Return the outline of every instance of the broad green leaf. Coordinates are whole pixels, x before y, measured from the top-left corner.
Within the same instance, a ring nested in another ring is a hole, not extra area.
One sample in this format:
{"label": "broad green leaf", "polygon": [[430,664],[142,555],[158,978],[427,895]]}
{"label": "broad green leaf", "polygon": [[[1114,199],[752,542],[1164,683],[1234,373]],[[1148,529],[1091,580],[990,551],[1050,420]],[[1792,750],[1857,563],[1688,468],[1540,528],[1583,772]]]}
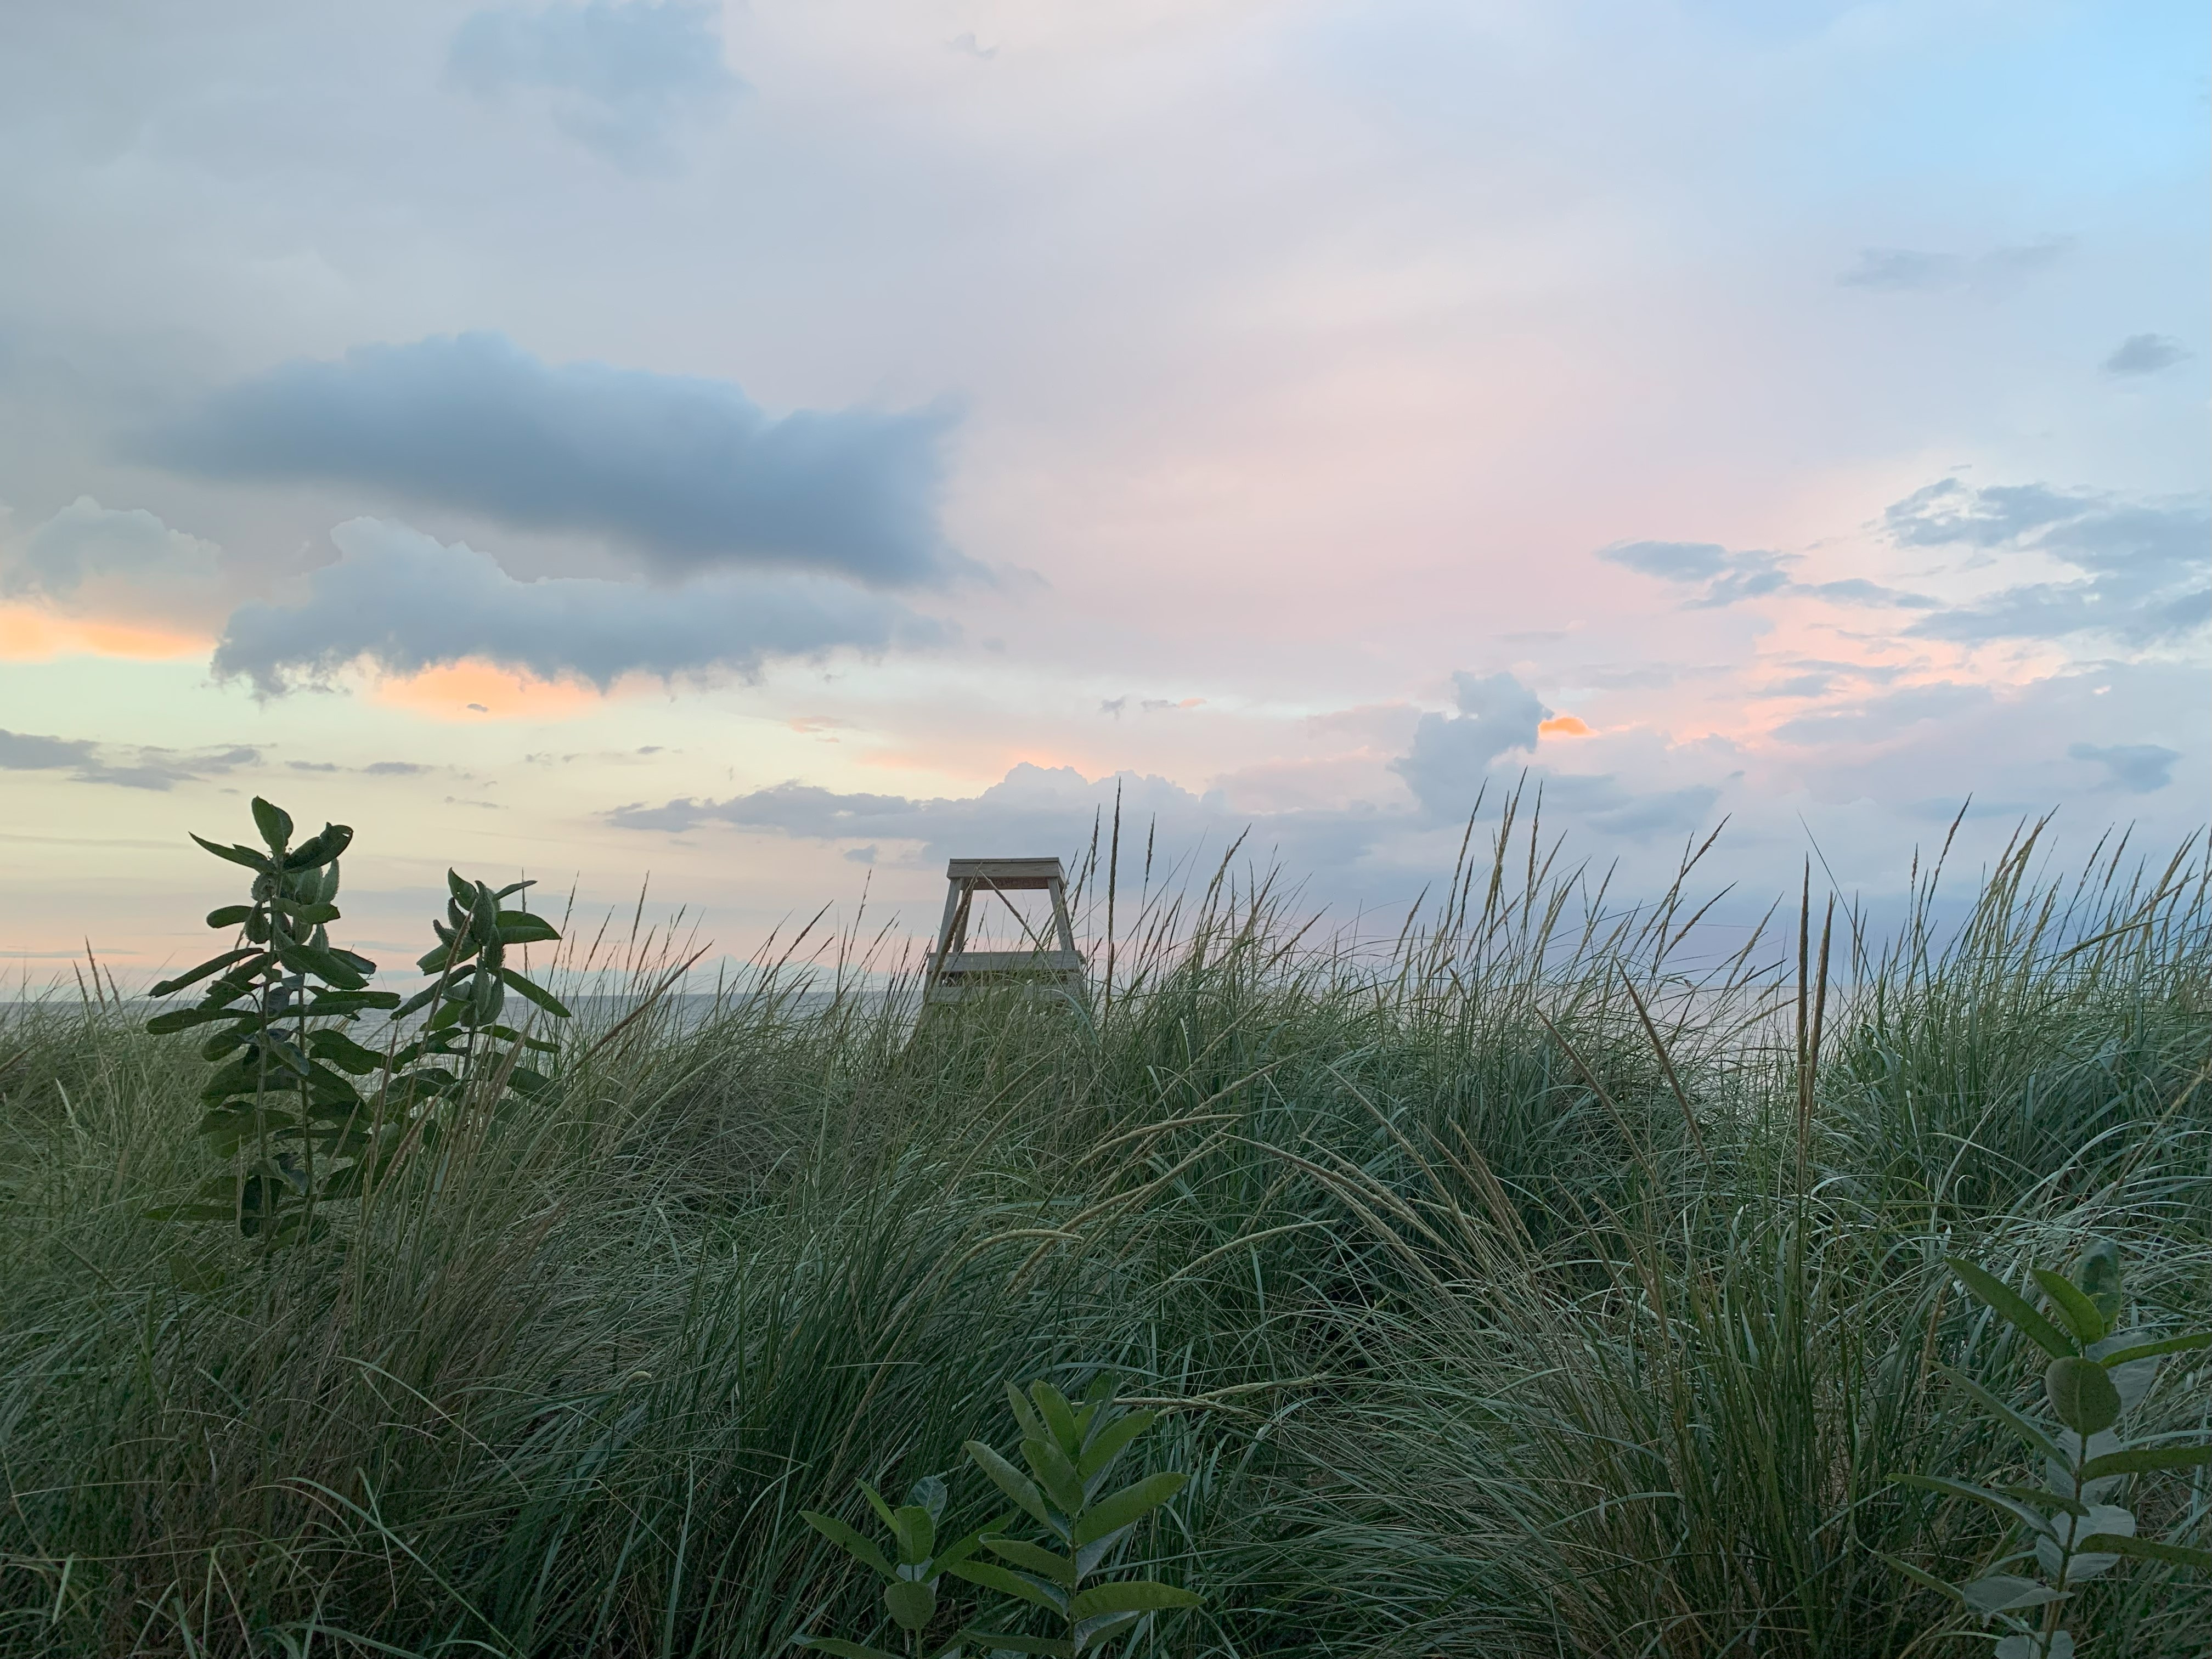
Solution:
{"label": "broad green leaf", "polygon": [[2076,1352],[2075,1345],[2014,1291],[1975,1263],[1962,1258],[1947,1257],[1948,1265],[1972,1293],[2015,1328],[2055,1358],[2071,1357]]}
{"label": "broad green leaf", "polygon": [[2161,1470],[2189,1468],[2212,1462],[2212,1444],[2201,1445],[2130,1449],[2094,1458],[2083,1466],[2081,1473],[2085,1480],[2112,1475],[2142,1474]]}
{"label": "broad green leaf", "polygon": [[364,991],[319,991],[304,1011],[309,1018],[340,1016],[373,1009],[382,1010],[397,1009],[404,1000],[398,992]]}
{"label": "broad green leaf", "polygon": [[364,1074],[379,1068],[382,1063],[382,1055],[356,1042],[338,1030],[325,1029],[311,1034],[307,1049],[314,1057],[356,1075]]}
{"label": "broad green leaf", "polygon": [[2028,1505],[1989,1488],[1943,1477],[1922,1474],[1910,1474],[1899,1477],[1899,1483],[1950,1496],[1967,1498],[2021,1520],[2039,1533],[2048,1534],[2053,1528],[2051,1520]]}
{"label": "broad green leaf", "polygon": [[[204,1058],[210,1061],[219,1060],[245,1044],[249,1039],[249,1031],[234,1024],[228,1029],[217,1033],[208,1039],[200,1051]],[[219,1012],[218,1017],[236,1019],[236,1016]]]}
{"label": "broad green leaf", "polygon": [[927,1561],[934,1545],[934,1525],[927,1510],[915,1505],[902,1505],[892,1516],[892,1529],[897,1540],[902,1561],[908,1565]]}
{"label": "broad green leaf", "polygon": [[1065,1594],[1049,1585],[1010,1570],[988,1563],[970,1559],[951,1565],[947,1571],[963,1580],[1020,1599],[1065,1616]]}
{"label": "broad green leaf", "polygon": [[1023,1437],[1042,1439],[1047,1437],[1048,1431],[1023,1392],[1009,1381],[1004,1385],[1010,1406]]}
{"label": "broad green leaf", "polygon": [[1070,1403],[1059,1390],[1042,1378],[1032,1382],[1030,1392],[1042,1418],[1073,1475],[1074,1458],[1079,1453],[1080,1439]]}
{"label": "broad green leaf", "polygon": [[2090,1511],[2088,1504],[2069,1496],[2041,1487],[2021,1485],[2003,1485],[1994,1489],[2034,1508],[2044,1508],[2078,1516],[2087,1516]]}
{"label": "broad green leaf", "polygon": [[1042,1495],[1035,1484],[994,1449],[978,1440],[965,1442],[965,1449],[981,1469],[1014,1502],[1042,1524],[1050,1528],[1054,1525]]}
{"label": "broad green leaf", "polygon": [[473,908],[477,896],[477,884],[463,878],[455,870],[449,868],[447,877],[453,902],[465,914]]}
{"label": "broad green leaf", "polygon": [[2075,1281],[2106,1320],[2107,1326],[2119,1316],[2123,1304],[2121,1261],[2118,1245],[2111,1240],[2100,1240],[2089,1248],[2077,1266]]}
{"label": "broad green leaf", "polygon": [[340,990],[365,989],[364,979],[326,950],[301,943],[283,947],[278,952],[279,959],[293,972],[313,974]]}
{"label": "broad green leaf", "polygon": [[294,869],[312,868],[330,864],[343,854],[353,839],[354,832],[350,826],[326,823],[324,829],[290,854],[284,860],[286,867]]}
{"label": "broad green leaf", "polygon": [[1158,1413],[1148,1409],[1128,1413],[1106,1426],[1091,1437],[1077,1467],[1087,1486],[1103,1474],[1128,1443],[1150,1428],[1158,1419]]}
{"label": "broad green leaf", "polygon": [[501,943],[509,945],[557,941],[562,937],[557,929],[533,914],[509,912],[502,914],[496,932]]}
{"label": "broad green leaf", "polygon": [[513,1042],[541,1053],[558,1053],[560,1045],[557,1042],[538,1037],[507,1024],[495,1024],[484,1028],[485,1034],[504,1042]]}
{"label": "broad green leaf", "polygon": [[2104,1316],[2091,1299],[2063,1275],[2048,1269],[2033,1269],[2033,1276],[2055,1306],[2066,1326],[2084,1346],[2096,1342],[2106,1335],[2109,1328]]}
{"label": "broad green leaf", "polygon": [[933,1564],[939,1571],[948,1570],[958,1562],[966,1559],[978,1547],[984,1536],[996,1534],[1014,1520],[1013,1512],[1008,1512],[988,1522],[942,1547],[935,1556]]}
{"label": "broad green leaf", "polygon": [[2083,1550],[2143,1559],[2157,1560],[2212,1573],[2212,1551],[2127,1535],[2100,1534],[2083,1538],[2081,1547]]}
{"label": "broad green leaf", "polygon": [[294,823],[289,815],[265,799],[258,796],[251,801],[251,810],[257,827],[272,853],[281,853],[289,842],[294,830]]}
{"label": "broad green leaf", "polygon": [[[927,1475],[915,1481],[910,1487],[905,1499],[906,1505],[922,1508],[929,1516],[933,1526],[940,1522],[947,1503],[948,1492],[944,1480],[937,1475]],[[540,1043],[535,1039],[524,1037],[521,1041],[551,1049],[558,1046],[551,1043]]]}
{"label": "broad green leaf", "polygon": [[209,959],[181,975],[157,982],[149,994],[155,997],[166,997],[226,968],[249,959],[265,959],[266,953],[252,948],[240,948]]}
{"label": "broad green leaf", "polygon": [[1076,1623],[1073,1632],[1077,1649],[1079,1652],[1110,1641],[1133,1627],[1149,1615],[1139,1612],[1096,1616]]}
{"label": "broad green leaf", "polygon": [[981,1540],[983,1547],[1023,1570],[1072,1589],[1077,1582],[1078,1573],[1072,1559],[1028,1541],[988,1535]]}
{"label": "broad green leaf", "polygon": [[144,1028],[149,1034],[167,1035],[204,1024],[238,1018],[227,1009],[196,1007],[168,1012],[149,1019]]}
{"label": "broad green leaf", "polygon": [[925,1628],[936,1609],[937,1599],[934,1589],[928,1583],[902,1579],[888,1585],[884,1591],[884,1600],[895,1621],[909,1632],[917,1632]]}
{"label": "broad green leaf", "polygon": [[870,1509],[876,1510],[876,1520],[879,1520],[886,1526],[891,1526],[891,1531],[899,1531],[891,1523],[891,1506],[883,1500],[883,1494],[863,1480],[857,1483]]}
{"label": "broad green leaf", "polygon": [[1084,1448],[1091,1444],[1091,1438],[1113,1418],[1113,1396],[1122,1382],[1112,1371],[1098,1371],[1084,1391],[1084,1401],[1075,1413],[1075,1431],[1082,1434]]}
{"label": "broad green leaf", "polygon": [[1968,1375],[1948,1365],[1938,1367],[1943,1375],[1977,1400],[1981,1405],[2026,1441],[2031,1448],[2056,1463],[2071,1468],[2071,1462],[2059,1449],[2056,1443],[2033,1422],[2008,1407]]}
{"label": "broad green leaf", "polygon": [[2055,1415],[2069,1428],[2084,1436],[2112,1427],[2123,1408],[2119,1395],[2104,1366],[2093,1360],[2070,1356],[2054,1360],[2045,1371],[2045,1394]]}
{"label": "broad green leaf", "polygon": [[1960,1587],[1960,1593],[1970,1606],[1984,1614],[2045,1604],[2064,1599],[2063,1594],[2031,1579],[2004,1574],[1994,1574]]}
{"label": "broad green leaf", "polygon": [[257,1056],[247,1054],[221,1068],[204,1083],[199,1097],[204,1100],[217,1101],[240,1091],[252,1092],[261,1085],[261,1071]]}
{"label": "broad green leaf", "polygon": [[481,973],[476,976],[471,1004],[471,1024],[481,1024],[495,1020],[503,1009],[506,990],[500,978],[489,973]]}
{"label": "broad green leaf", "polygon": [[254,912],[255,907],[249,904],[234,904],[218,908],[209,912],[205,919],[205,925],[212,929],[226,929],[243,924]]}
{"label": "broad green leaf", "polygon": [[515,970],[502,969],[499,975],[505,984],[546,1012],[563,1020],[572,1017],[569,1009],[550,992]]}
{"label": "broad green leaf", "polygon": [[1098,1540],[1132,1524],[1174,1497],[1188,1482],[1189,1476],[1181,1472],[1166,1472],[1146,1477],[1088,1507],[1079,1519],[1071,1539],[1078,1547]]}
{"label": "broad green leaf", "polygon": [[300,1077],[311,1076],[313,1068],[306,1054],[291,1042],[289,1037],[272,1029],[263,1031],[259,1040],[266,1052],[280,1062],[285,1069]]}
{"label": "broad green leaf", "polygon": [[190,838],[212,854],[259,872],[268,872],[274,867],[270,858],[257,850],[236,844],[226,847],[208,841],[189,831]]}
{"label": "broad green leaf", "polygon": [[809,1635],[792,1638],[794,1645],[831,1654],[840,1659],[900,1659],[897,1656],[883,1650],[836,1638]]}
{"label": "broad green leaf", "polygon": [[2212,1332],[2198,1332],[2136,1345],[2102,1356],[2100,1363],[2110,1368],[2148,1358],[2212,1346]]}
{"label": "broad green leaf", "polygon": [[896,1575],[890,1565],[876,1545],[834,1516],[811,1510],[801,1510],[801,1518],[819,1533],[858,1560],[887,1579],[896,1578]]}
{"label": "broad green leaf", "polygon": [[391,1018],[394,1020],[402,1019],[427,1006],[437,996],[439,988],[435,984],[422,989],[392,1011]]}
{"label": "broad green leaf", "polygon": [[537,878],[529,878],[509,884],[497,890],[494,895],[495,898],[501,901],[538,884]]}
{"label": "broad green leaf", "polygon": [[1021,1449],[1041,1487],[1063,1512],[1073,1520],[1084,1507],[1084,1487],[1068,1455],[1056,1440],[1024,1439]]}
{"label": "broad green leaf", "polygon": [[1069,1605],[1070,1616],[1080,1619],[1110,1613],[1202,1606],[1203,1598],[1193,1592],[1152,1581],[1135,1580],[1112,1582],[1094,1586],[1075,1596]]}

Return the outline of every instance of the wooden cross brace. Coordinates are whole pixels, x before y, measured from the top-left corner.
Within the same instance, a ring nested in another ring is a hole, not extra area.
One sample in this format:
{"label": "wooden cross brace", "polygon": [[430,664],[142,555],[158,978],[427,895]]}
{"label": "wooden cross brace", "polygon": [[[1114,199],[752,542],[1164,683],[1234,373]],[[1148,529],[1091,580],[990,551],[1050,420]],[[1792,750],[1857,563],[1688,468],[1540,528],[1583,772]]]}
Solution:
{"label": "wooden cross brace", "polygon": [[[1087,967],[1076,945],[1066,900],[1064,873],[1059,858],[954,859],[947,866],[948,893],[940,927],[925,982],[924,1006],[954,1003],[996,986],[1017,983],[1036,990],[1066,992],[1080,998],[1088,994]],[[972,904],[977,894],[997,894],[1030,939],[1030,948],[1012,951],[970,951],[967,944]],[[1042,890],[1050,896],[1050,939],[1041,937],[1005,895],[1019,890]]]}

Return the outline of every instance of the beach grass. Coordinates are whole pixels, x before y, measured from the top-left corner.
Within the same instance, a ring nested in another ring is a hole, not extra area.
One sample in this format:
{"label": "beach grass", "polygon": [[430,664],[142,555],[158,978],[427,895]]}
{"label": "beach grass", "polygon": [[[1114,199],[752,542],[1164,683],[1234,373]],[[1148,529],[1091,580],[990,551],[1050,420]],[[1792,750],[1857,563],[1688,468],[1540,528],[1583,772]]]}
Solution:
{"label": "beach grass", "polygon": [[[1281,884],[1231,860],[1204,883],[1120,891],[1114,975],[1084,1008],[1007,996],[915,1023],[915,984],[877,973],[860,939],[768,963],[701,1013],[652,994],[681,954],[650,938],[577,948],[568,970],[622,969],[635,988],[566,1035],[556,1097],[468,1113],[313,1243],[259,1255],[227,1230],[145,1218],[213,1167],[192,1131],[204,1061],[107,995],[17,1005],[0,1018],[0,1652],[46,1655],[773,1655],[808,1631],[890,1641],[873,1588],[799,1512],[865,1516],[856,1487],[944,1475],[963,1526],[994,1512],[963,1442],[1008,1442],[1007,1381],[1078,1385],[1103,1367],[1167,1414],[1142,1455],[1194,1477],[1131,1555],[1206,1602],[1148,1626],[1133,1650],[1164,1655],[1893,1656],[1976,1653],[1972,1624],[1884,1558],[1964,1577],[2002,1541],[1984,1510],[1895,1484],[1903,1473],[2002,1470],[2013,1453],[1943,1381],[1948,1364],[2030,1388],[2039,1371],[1944,1267],[1948,1253],[2009,1276],[2118,1240],[2146,1324],[2179,1328],[2212,1319],[2212,870],[2201,842],[2146,861],[2119,842],[2063,878],[2045,869],[2033,830],[1985,872],[1915,871],[1907,919],[1880,934],[1814,892],[1723,937],[1692,895],[1720,887],[1707,852],[1660,902],[1626,906],[1511,816],[1398,933],[1362,944],[1311,925]],[[2087,1653],[2191,1659],[2212,1647],[2212,1583],[2134,1561],[2089,1589],[2073,1619]],[[2212,1490],[2201,1470],[2145,1480],[2136,1502],[2162,1537],[2212,1546]],[[2212,1371],[2172,1364],[2143,1412],[2152,1431],[2212,1427]]]}

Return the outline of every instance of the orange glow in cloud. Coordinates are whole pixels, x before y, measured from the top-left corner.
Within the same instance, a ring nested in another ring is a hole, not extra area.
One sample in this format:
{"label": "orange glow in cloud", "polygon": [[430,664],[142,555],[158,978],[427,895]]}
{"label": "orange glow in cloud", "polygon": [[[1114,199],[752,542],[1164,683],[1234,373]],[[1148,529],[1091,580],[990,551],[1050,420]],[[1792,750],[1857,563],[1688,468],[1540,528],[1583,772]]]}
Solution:
{"label": "orange glow in cloud", "polygon": [[67,618],[28,605],[0,605],[0,661],[41,661],[68,654],[88,654],[144,660],[167,660],[205,655],[213,647],[210,637],[148,627]]}
{"label": "orange glow in cloud", "polygon": [[1538,729],[1540,735],[1557,737],[1580,737],[1590,735],[1592,729],[1582,718],[1571,715],[1564,715],[1540,721]]}
{"label": "orange glow in cloud", "polygon": [[606,701],[595,688],[571,682],[545,682],[486,664],[467,662],[434,669],[404,678],[381,681],[372,694],[374,702],[442,720],[469,721],[525,719],[562,720],[590,712]]}

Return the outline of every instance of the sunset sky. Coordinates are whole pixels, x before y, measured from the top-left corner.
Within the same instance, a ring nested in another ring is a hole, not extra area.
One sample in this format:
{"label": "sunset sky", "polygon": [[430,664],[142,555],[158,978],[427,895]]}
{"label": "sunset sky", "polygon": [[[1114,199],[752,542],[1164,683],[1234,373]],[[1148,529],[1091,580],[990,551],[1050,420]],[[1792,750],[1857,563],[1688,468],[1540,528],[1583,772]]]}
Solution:
{"label": "sunset sky", "polygon": [[859,896],[927,927],[948,855],[1078,852],[1114,793],[1178,851],[1247,841],[1340,916],[1406,900],[1448,866],[1478,792],[1538,785],[1571,849],[1643,892],[1724,817],[1718,861],[1764,901],[1816,846],[1845,893],[1893,894],[1971,794],[1974,857],[2022,817],[2053,810],[2077,846],[2114,823],[2164,846],[2205,824],[2212,789],[2208,17],[2203,3],[1201,0],[753,0],[753,4],[85,3],[7,7],[0,42],[0,963],[34,989],[90,945],[130,988],[204,947],[198,917],[235,884],[184,835],[243,838],[251,795],[356,826],[344,943],[413,956],[446,866],[623,902],[644,881],[741,954],[784,917]]}

